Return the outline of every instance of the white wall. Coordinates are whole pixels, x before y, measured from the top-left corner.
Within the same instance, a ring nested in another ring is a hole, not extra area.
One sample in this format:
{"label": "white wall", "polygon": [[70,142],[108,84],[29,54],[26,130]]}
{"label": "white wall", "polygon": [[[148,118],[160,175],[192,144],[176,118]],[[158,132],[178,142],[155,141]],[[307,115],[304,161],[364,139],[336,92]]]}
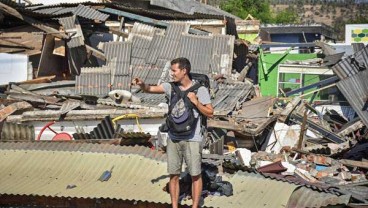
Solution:
{"label": "white wall", "polygon": [[28,56],[23,54],[14,54],[0,53],[0,85],[7,84],[10,82],[15,82],[26,81],[27,79],[28,60]]}

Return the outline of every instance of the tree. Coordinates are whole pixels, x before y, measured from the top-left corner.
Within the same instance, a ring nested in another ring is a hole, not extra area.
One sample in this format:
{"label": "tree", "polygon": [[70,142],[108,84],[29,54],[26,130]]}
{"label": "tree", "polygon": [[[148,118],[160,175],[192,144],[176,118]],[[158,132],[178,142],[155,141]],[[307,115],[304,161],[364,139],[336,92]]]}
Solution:
{"label": "tree", "polygon": [[297,23],[298,23],[298,16],[297,12],[296,12],[294,7],[289,7],[283,11],[279,12],[276,16],[275,19],[275,23],[285,24],[290,23],[294,24]]}
{"label": "tree", "polygon": [[260,20],[264,23],[274,23],[273,18],[271,14],[272,14],[270,7],[270,2],[267,0],[228,0],[230,1],[223,2],[220,6],[220,8],[237,16],[243,19],[247,17],[249,13],[250,14],[254,17]]}

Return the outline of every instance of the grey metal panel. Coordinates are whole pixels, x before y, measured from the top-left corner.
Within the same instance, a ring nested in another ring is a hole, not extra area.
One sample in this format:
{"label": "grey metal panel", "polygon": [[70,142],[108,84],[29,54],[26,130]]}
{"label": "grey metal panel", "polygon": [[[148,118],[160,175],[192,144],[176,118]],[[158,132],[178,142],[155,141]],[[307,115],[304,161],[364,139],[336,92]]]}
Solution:
{"label": "grey metal panel", "polygon": [[350,44],[352,45],[354,53],[355,53],[361,50],[365,47],[364,44],[365,43],[354,43]]}
{"label": "grey metal panel", "polygon": [[154,35],[158,33],[163,34],[165,30],[145,24],[139,23],[140,22],[135,22],[129,35],[128,39],[130,40],[131,37],[137,35],[143,36],[146,37],[151,37],[151,39],[152,39]]}
{"label": "grey metal panel", "polygon": [[133,57],[145,59],[148,53],[150,44],[151,43],[151,39],[149,38],[148,37],[135,35],[135,36],[132,37],[132,52],[131,56]]}
{"label": "grey metal panel", "polygon": [[113,88],[114,89],[125,89],[123,90],[129,89],[131,78],[130,61],[131,57],[132,43],[130,42],[107,42],[109,43],[104,43],[103,48],[107,61],[107,65],[111,65],[112,70],[113,82],[112,80]]}
{"label": "grey metal panel", "polygon": [[108,19],[109,15],[102,13],[98,11],[87,6],[85,6],[81,4],[80,4],[75,8],[74,13],[74,14],[78,15],[78,16],[93,20],[105,21]]}
{"label": "grey metal panel", "polygon": [[215,111],[215,115],[227,115],[237,107],[239,103],[242,103],[250,93],[251,89],[253,89],[253,85],[251,84],[239,82],[237,83],[232,83],[220,84],[216,93],[215,99],[212,102]]}
{"label": "grey metal panel", "polygon": [[[231,74],[233,58],[235,37],[230,35],[214,35],[213,38],[212,60],[211,65],[211,70],[213,74],[222,74],[229,75]],[[223,73],[221,69],[225,69],[223,71]]]}
{"label": "grey metal panel", "polygon": [[161,49],[162,51],[162,47],[164,40],[165,36],[160,34],[155,34],[153,37],[153,38],[149,47],[149,50],[148,55],[146,58],[146,62],[152,64],[154,64],[157,60],[159,56]]}
{"label": "grey metal panel", "polygon": [[151,5],[154,5],[177,11],[188,14],[200,13],[205,14],[210,14],[224,16],[229,17],[235,19],[240,19],[240,18],[234,15],[222,10],[209,5],[203,4],[197,1],[188,0],[182,1],[184,0],[150,0]]}
{"label": "grey metal panel", "polygon": [[72,31],[75,33],[68,33],[71,35],[71,39],[67,42],[67,46],[70,48],[75,48],[84,45],[84,38],[83,33],[80,26],[79,22],[76,16],[75,15],[73,16],[64,18],[60,18],[59,20],[60,24],[64,27],[65,32]]}
{"label": "grey metal panel", "polygon": [[159,81],[163,75],[164,70],[165,66],[168,61],[164,59],[158,59],[156,63],[157,64],[152,65],[150,71],[149,70],[149,75],[147,77],[149,81],[150,84],[159,84]]}
{"label": "grey metal panel", "polygon": [[356,74],[361,70],[366,69],[368,69],[368,46],[363,48],[362,49],[351,56],[348,57],[344,59],[332,67],[333,71],[337,74],[340,79],[344,79],[344,78],[352,76]]}
{"label": "grey metal panel", "polygon": [[356,62],[355,64],[356,64],[359,69],[367,69],[368,71],[368,44],[366,47],[362,47],[358,52],[353,55],[355,56],[353,56]]}
{"label": "grey metal panel", "polygon": [[135,96],[140,97],[142,102],[141,104],[153,106],[153,105],[157,105],[161,103],[166,103],[167,101],[165,97],[165,94],[155,94],[145,93],[140,91],[140,92],[135,94]]}
{"label": "grey metal panel", "polygon": [[212,52],[213,41],[213,37],[205,36],[191,35],[187,34],[183,34],[182,37],[179,47],[178,52],[178,57],[184,57],[188,58],[191,63],[192,71],[193,72],[205,74],[210,74],[210,64]]}
{"label": "grey metal panel", "polygon": [[97,67],[85,68],[81,68],[81,73],[80,75],[76,77],[76,94],[87,95],[92,95],[102,97],[106,96],[110,91],[111,83],[111,77],[110,73],[111,69],[112,68],[104,66],[106,67]]}
{"label": "grey metal panel", "polygon": [[44,14],[55,14],[55,13],[60,11],[61,10],[65,8],[62,7],[54,7],[50,8],[44,8],[35,10],[33,11],[39,13]]}
{"label": "grey metal panel", "polygon": [[338,85],[337,86],[342,93],[356,112],[366,126],[368,126],[368,110],[367,106],[368,92],[368,70],[364,70],[352,76],[342,80],[336,84]]}

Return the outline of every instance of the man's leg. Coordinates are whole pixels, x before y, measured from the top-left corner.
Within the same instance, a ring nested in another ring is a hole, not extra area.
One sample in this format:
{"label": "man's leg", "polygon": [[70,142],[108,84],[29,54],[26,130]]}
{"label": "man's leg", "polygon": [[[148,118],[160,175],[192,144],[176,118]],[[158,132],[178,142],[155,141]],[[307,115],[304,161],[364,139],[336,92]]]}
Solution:
{"label": "man's leg", "polygon": [[193,207],[198,207],[201,195],[202,189],[201,165],[202,159],[202,143],[200,142],[187,142],[185,151],[184,158],[189,170],[189,172],[192,177],[192,193]]}
{"label": "man's leg", "polygon": [[201,173],[200,175],[194,176],[192,176],[192,198],[193,202],[192,206],[193,208],[197,208],[199,205],[201,195],[202,191],[202,180]]}
{"label": "man's leg", "polygon": [[170,194],[172,205],[173,208],[177,208],[178,206],[178,202],[180,189],[179,184],[179,175],[170,175],[169,188]]}
{"label": "man's leg", "polygon": [[171,139],[168,139],[167,144],[167,153],[168,171],[169,175],[170,173],[169,189],[172,205],[173,208],[177,208],[178,206],[178,202],[180,190],[179,183],[179,178],[181,170],[183,158],[183,156],[180,145],[180,142],[176,141],[172,141]]}

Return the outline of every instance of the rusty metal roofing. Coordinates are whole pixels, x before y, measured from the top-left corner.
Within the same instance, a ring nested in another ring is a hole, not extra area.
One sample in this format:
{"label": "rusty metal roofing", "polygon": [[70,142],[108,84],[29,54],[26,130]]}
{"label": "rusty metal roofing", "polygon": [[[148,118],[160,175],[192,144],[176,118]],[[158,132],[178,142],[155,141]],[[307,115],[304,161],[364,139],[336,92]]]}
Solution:
{"label": "rusty metal roofing", "polygon": [[347,205],[349,202],[351,197],[348,195],[337,196],[332,194],[326,193],[317,192],[312,190],[305,187],[301,187],[294,191],[289,200],[287,208],[288,207],[292,208],[297,207],[324,207],[342,205]]}
{"label": "rusty metal roofing", "polygon": [[76,94],[87,95],[101,96],[103,97],[107,95],[110,91],[111,85],[111,74],[110,76],[111,68],[106,66],[105,66],[103,67],[91,67],[81,68],[81,74],[78,76],[76,76]]}
{"label": "rusty metal roofing", "polygon": [[215,98],[212,102],[215,111],[214,114],[217,115],[226,115],[233,111],[236,107],[240,107],[239,104],[243,102],[247,97],[253,88],[253,85],[249,83],[239,82],[235,82],[237,83],[228,83],[220,84],[218,87]]}
{"label": "rusty metal roofing", "polygon": [[84,38],[83,33],[80,26],[78,19],[74,14],[73,16],[59,19],[60,24],[64,27],[65,32],[70,32],[71,39],[67,42],[67,46],[70,48],[74,48],[85,45],[84,44]]}
{"label": "rusty metal roofing", "polygon": [[235,36],[229,35],[224,35],[216,34],[214,35],[213,36],[213,44],[212,53],[211,70],[212,74],[224,74],[229,76],[231,74],[232,66],[233,59],[234,49]]}
{"label": "rusty metal roofing", "polygon": [[79,4],[75,9],[73,13],[81,17],[82,17],[93,20],[106,21],[109,17],[109,15],[102,13],[98,11],[87,6],[85,6],[81,4]]}
{"label": "rusty metal roofing", "polygon": [[191,63],[191,71],[193,72],[205,74],[210,74],[210,63],[212,54],[213,38],[209,36],[201,36],[197,35],[183,34],[181,40],[179,44],[178,53],[177,57],[185,57],[189,59]]}
{"label": "rusty metal roofing", "polygon": [[13,123],[5,122],[1,122],[0,125],[0,140],[3,141],[18,141],[20,140],[31,141],[35,139],[35,133],[34,126],[30,126],[22,124]]}
{"label": "rusty metal roofing", "polygon": [[368,126],[368,112],[367,108],[368,90],[368,69],[365,70],[360,72],[356,74],[342,80],[337,83],[337,86],[339,89],[343,94],[358,115],[366,126]]}

